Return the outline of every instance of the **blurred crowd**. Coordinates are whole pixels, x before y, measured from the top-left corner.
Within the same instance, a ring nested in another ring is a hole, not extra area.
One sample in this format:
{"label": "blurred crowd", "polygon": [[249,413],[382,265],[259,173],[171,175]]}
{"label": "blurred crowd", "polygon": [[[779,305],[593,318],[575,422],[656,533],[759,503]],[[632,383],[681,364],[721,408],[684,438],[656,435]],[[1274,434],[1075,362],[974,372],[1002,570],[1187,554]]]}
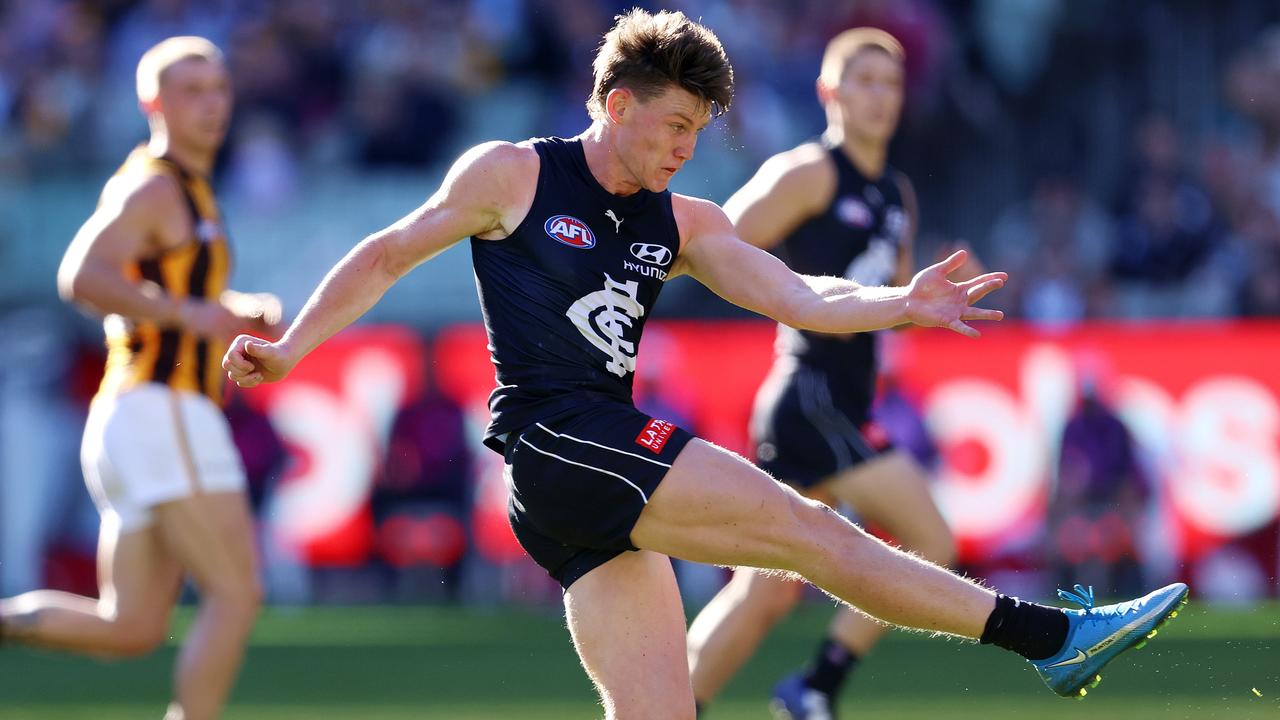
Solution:
{"label": "blurred crowd", "polygon": [[[813,95],[813,81],[825,39],[853,24],[879,25],[900,37],[908,52],[908,106],[892,159],[916,180],[922,199],[925,253],[961,240],[976,247],[991,266],[1011,271],[1015,283],[998,300],[1011,314],[1054,325],[1090,317],[1247,316],[1280,314],[1280,52],[1280,8],[1271,3],[1106,2],[1102,0],[803,0],[674,0],[664,5],[700,18],[721,35],[738,72],[737,106],[698,151],[715,159],[691,166],[693,190],[722,201],[763,158],[820,131],[822,117]],[[582,126],[592,52],[613,14],[634,3],[617,0],[91,0],[7,0],[0,9],[0,184],[107,172],[145,132],[133,95],[133,71],[139,55],[158,39],[175,34],[204,34],[226,49],[236,85],[238,114],[217,178],[225,194],[253,199],[249,206],[271,207],[305,191],[308,176],[397,169],[437,174],[460,149],[481,139],[576,133]]]}

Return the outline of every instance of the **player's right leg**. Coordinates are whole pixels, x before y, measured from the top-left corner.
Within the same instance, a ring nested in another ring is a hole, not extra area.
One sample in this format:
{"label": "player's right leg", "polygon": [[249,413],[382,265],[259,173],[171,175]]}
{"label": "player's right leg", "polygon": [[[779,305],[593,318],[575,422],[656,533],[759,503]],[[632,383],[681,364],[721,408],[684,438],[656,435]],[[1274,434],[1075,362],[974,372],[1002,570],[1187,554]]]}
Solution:
{"label": "player's right leg", "polygon": [[218,716],[233,685],[243,658],[246,644],[260,606],[262,592],[257,575],[253,541],[253,528],[247,499],[241,491],[194,495],[154,507],[158,531],[166,548],[191,575],[199,594],[200,602],[196,617],[184,640],[174,672],[174,698],[169,717],[176,720],[201,720]]}
{"label": "player's right leg", "polygon": [[654,552],[625,552],[586,573],[565,590],[565,605],[569,628],[581,662],[601,697],[607,720],[692,720],[696,710],[684,661],[685,639],[685,618],[670,559]]}

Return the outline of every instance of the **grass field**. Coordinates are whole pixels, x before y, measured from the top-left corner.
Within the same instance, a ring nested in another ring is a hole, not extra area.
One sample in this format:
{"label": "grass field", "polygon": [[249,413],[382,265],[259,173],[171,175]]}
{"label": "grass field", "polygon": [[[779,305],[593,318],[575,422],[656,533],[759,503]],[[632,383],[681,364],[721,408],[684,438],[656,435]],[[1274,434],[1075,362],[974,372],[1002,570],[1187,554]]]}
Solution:
{"label": "grass field", "polygon": [[[575,659],[561,617],[513,610],[362,607],[267,611],[260,622],[227,719],[308,720],[316,718],[405,720],[409,718],[562,720],[600,717],[590,688]],[[1011,720],[1185,718],[1280,719],[1280,605],[1243,610],[1206,610],[1193,605],[1146,647],[1125,657],[1105,672],[1102,684],[1083,701],[1062,700],[1051,694],[1022,660],[991,648],[896,633],[861,667],[842,700],[843,718],[867,718]],[[169,669],[176,649],[173,645],[144,660],[110,664],[12,648],[0,648],[0,720],[118,720],[160,717],[167,695]],[[768,689],[777,676],[808,656],[830,612],[824,607],[811,607],[787,621],[711,709],[707,720],[765,719]]]}

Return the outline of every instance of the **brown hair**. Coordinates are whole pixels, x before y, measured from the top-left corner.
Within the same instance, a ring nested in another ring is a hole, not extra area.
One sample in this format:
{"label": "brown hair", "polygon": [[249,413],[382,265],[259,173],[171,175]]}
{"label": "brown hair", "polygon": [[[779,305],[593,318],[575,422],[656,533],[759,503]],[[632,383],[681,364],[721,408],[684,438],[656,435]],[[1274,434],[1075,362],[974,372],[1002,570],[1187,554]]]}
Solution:
{"label": "brown hair", "polygon": [[820,79],[832,85],[838,84],[850,60],[860,52],[867,49],[874,49],[885,53],[901,64],[905,59],[905,51],[902,45],[894,36],[883,30],[871,27],[859,27],[843,31],[829,42],[824,53],[821,68]]}
{"label": "brown hair", "polygon": [[642,101],[651,99],[662,93],[668,85],[674,84],[709,103],[713,117],[724,113],[731,103],[734,89],[733,71],[723,47],[713,32],[701,24],[692,21],[681,12],[663,11],[656,14],[637,8],[616,17],[614,26],[605,36],[594,61],[594,86],[586,107],[593,117],[601,117],[605,111],[605,98],[614,87],[627,87]]}

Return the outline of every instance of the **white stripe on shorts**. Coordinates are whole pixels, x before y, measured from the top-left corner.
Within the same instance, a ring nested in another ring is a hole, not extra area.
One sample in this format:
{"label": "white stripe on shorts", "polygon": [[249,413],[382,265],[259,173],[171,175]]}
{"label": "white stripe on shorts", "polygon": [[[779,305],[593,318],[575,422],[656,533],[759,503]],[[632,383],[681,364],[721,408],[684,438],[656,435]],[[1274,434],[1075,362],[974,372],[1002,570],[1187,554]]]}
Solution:
{"label": "white stripe on shorts", "polygon": [[558,438],[562,438],[612,451],[661,466],[670,469],[671,465],[660,461],[598,443],[573,437],[569,435],[555,432],[539,422],[535,425],[548,433]]}
{"label": "white stripe on shorts", "polygon": [[541,454],[560,460],[565,463],[589,469],[617,478],[626,483],[638,492],[642,498],[643,503],[647,505],[648,499],[642,489],[626,478],[616,473],[586,464],[570,460],[550,452],[540,449],[528,441],[525,437],[521,436],[519,440]]}

